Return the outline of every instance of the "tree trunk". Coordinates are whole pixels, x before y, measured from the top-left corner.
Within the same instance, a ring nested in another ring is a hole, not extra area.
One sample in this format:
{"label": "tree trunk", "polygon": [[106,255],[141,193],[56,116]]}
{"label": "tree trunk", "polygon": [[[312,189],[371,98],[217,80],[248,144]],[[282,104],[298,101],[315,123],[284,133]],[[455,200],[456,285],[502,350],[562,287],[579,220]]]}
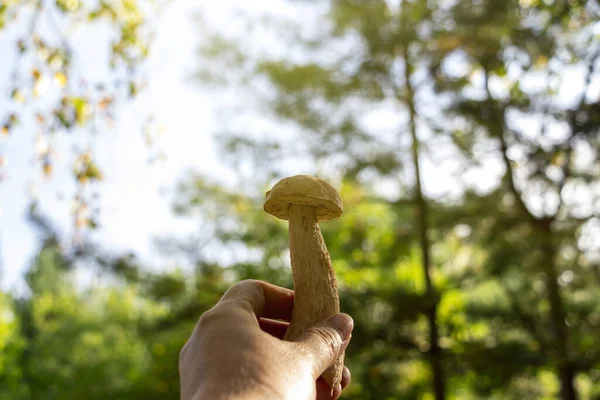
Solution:
{"label": "tree trunk", "polygon": [[439,336],[437,322],[437,313],[438,297],[433,287],[430,271],[430,241],[428,235],[428,205],[423,193],[421,182],[421,177],[419,156],[420,152],[416,128],[416,120],[417,116],[415,107],[414,90],[410,80],[409,57],[407,46],[403,46],[403,56],[405,63],[405,83],[406,95],[405,102],[409,111],[409,127],[412,140],[412,159],[415,171],[415,202],[418,214],[418,221],[422,259],[422,265],[426,286],[426,296],[428,303],[426,314],[429,330],[429,337],[430,347],[427,354],[432,370],[434,392],[436,400],[445,400],[446,396],[445,380],[443,366],[443,352],[439,344]]}
{"label": "tree trunk", "polygon": [[506,177],[509,190],[513,195],[522,214],[535,231],[539,232],[542,237],[542,258],[540,268],[546,275],[546,288],[547,296],[550,306],[549,318],[553,328],[553,342],[557,364],[557,371],[560,383],[560,399],[565,400],[577,400],[578,396],[574,385],[575,369],[570,359],[568,341],[568,332],[565,319],[564,303],[561,296],[558,281],[558,276],[556,268],[556,249],[552,241],[553,232],[551,226],[552,218],[538,218],[529,210],[516,186],[513,170],[508,154],[508,144],[505,137],[506,119],[506,108],[498,108],[494,102],[488,84],[488,73],[485,67],[485,89],[487,93],[487,101],[492,119],[491,126],[496,126],[496,131],[492,132],[499,140],[504,165],[506,169]]}
{"label": "tree trunk", "polygon": [[568,333],[565,318],[564,304],[558,283],[558,276],[556,268],[556,249],[552,242],[551,219],[541,219],[536,217],[528,209],[515,185],[511,165],[507,155],[508,147],[504,137],[504,131],[498,133],[500,140],[510,190],[517,199],[517,203],[534,230],[537,230],[542,237],[542,245],[541,250],[543,254],[540,269],[545,273],[547,298],[550,305],[549,318],[553,328],[554,347],[557,364],[557,371],[560,383],[560,399],[565,400],[574,400],[578,398],[574,383],[575,375],[575,370],[568,351]]}
{"label": "tree trunk", "polygon": [[546,276],[546,288],[548,301],[550,305],[550,315],[556,346],[557,367],[560,384],[560,398],[563,400],[575,400],[578,398],[575,386],[575,370],[569,354],[568,347],[569,342],[566,321],[566,315],[564,309],[564,302],[561,296],[556,268],[556,248],[551,242],[552,232],[550,223],[547,223],[542,226],[541,232],[544,236],[542,248],[543,254],[543,270]]}

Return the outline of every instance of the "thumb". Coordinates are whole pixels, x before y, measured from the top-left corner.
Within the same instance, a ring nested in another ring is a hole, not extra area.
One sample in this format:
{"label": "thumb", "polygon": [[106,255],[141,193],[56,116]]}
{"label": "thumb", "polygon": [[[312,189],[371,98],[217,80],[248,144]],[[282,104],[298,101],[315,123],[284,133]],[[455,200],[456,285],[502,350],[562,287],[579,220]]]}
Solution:
{"label": "thumb", "polygon": [[314,326],[307,329],[295,342],[303,348],[303,353],[307,354],[312,365],[314,379],[316,379],[338,358],[348,345],[354,325],[352,318],[348,315],[344,313],[340,313]]}

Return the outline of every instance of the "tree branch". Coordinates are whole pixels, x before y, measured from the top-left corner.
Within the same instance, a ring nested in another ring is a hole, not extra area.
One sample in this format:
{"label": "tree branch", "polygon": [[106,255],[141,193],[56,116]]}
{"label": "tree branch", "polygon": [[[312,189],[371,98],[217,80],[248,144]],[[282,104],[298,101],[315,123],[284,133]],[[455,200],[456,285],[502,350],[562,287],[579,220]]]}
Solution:
{"label": "tree branch", "polygon": [[547,353],[547,345],[545,340],[539,329],[535,319],[525,313],[522,309],[518,302],[519,295],[508,288],[509,287],[504,286],[504,289],[507,294],[508,295],[512,310],[514,314],[529,331],[534,339],[537,341],[540,346],[541,352],[546,355]]}
{"label": "tree branch", "polygon": [[498,125],[489,125],[493,128],[494,126],[497,130],[496,135],[499,140],[502,154],[502,158],[506,171],[506,177],[509,187],[510,192],[514,195],[518,208],[523,212],[530,221],[536,223],[540,221],[529,209],[525,203],[520,192],[516,186],[513,168],[510,160],[507,155],[508,147],[504,134],[506,126],[505,121],[505,108],[503,106],[502,115],[498,115],[493,100],[489,86],[489,72],[483,65],[485,83],[484,84],[487,97],[486,102],[490,110],[494,117],[493,119]]}
{"label": "tree branch", "polygon": [[596,62],[600,57],[600,49],[599,47],[589,61],[587,71],[584,82],[585,82],[578,102],[574,109],[569,112],[568,124],[570,129],[570,134],[567,140],[566,159],[563,169],[563,175],[558,185],[557,191],[559,196],[559,205],[555,214],[552,218],[554,220],[559,216],[564,207],[564,202],[561,194],[572,173],[572,164],[571,160],[573,153],[573,149],[572,144],[577,135],[577,123],[576,118],[577,110],[581,109],[584,106],[586,94],[590,86],[596,68],[595,67]]}

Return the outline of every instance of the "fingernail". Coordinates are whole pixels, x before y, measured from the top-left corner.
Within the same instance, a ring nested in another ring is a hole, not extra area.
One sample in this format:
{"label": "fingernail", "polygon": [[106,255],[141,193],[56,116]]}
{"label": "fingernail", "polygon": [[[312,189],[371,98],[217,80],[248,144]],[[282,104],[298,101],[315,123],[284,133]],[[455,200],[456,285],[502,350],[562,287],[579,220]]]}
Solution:
{"label": "fingernail", "polygon": [[338,332],[343,340],[346,340],[349,336],[353,329],[353,320],[349,315],[344,313],[340,313],[332,317],[327,320],[327,324]]}
{"label": "fingernail", "polygon": [[352,334],[348,334],[350,335],[343,341],[341,346],[340,349],[340,353],[343,353],[346,349],[347,348],[352,337]]}

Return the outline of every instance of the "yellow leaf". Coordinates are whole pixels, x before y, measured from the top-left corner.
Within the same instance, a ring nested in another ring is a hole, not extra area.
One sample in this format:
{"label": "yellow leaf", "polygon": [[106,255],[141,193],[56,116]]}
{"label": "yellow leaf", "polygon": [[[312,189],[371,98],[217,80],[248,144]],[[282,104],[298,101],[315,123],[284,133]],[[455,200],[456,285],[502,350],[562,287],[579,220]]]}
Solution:
{"label": "yellow leaf", "polygon": [[551,164],[555,166],[561,166],[564,162],[564,158],[565,160],[564,154],[560,152],[557,152],[553,154],[551,160]]}
{"label": "yellow leaf", "polygon": [[86,151],[80,155],[81,161],[86,164],[92,163],[91,162],[93,157],[90,151]]}
{"label": "yellow leaf", "polygon": [[540,68],[545,67],[548,63],[549,60],[547,56],[542,54],[543,55],[538,56],[535,62],[535,67]]}
{"label": "yellow leaf", "polygon": [[519,2],[522,7],[535,7],[538,3],[540,1],[536,0],[520,0]]}
{"label": "yellow leaf", "polygon": [[6,125],[2,126],[2,127],[0,131],[4,136],[8,136],[9,132],[9,127]]}
{"label": "yellow leaf", "polygon": [[79,8],[80,4],[81,3],[77,0],[69,0],[65,1],[65,6],[70,12],[74,12],[75,11]]}
{"label": "yellow leaf", "polygon": [[35,81],[39,80],[41,77],[41,73],[38,68],[34,68],[32,71],[32,75]]}
{"label": "yellow leaf", "polygon": [[35,98],[39,97],[39,96],[41,93],[42,92],[41,85],[39,85],[40,80],[39,82],[38,80],[34,86],[33,91],[33,97]]}
{"label": "yellow leaf", "polygon": [[101,109],[105,109],[111,105],[113,101],[113,98],[109,96],[106,96],[99,101],[98,105],[100,108]]}
{"label": "yellow leaf", "polygon": [[24,94],[22,90],[18,89],[14,89],[11,96],[13,100],[19,103],[24,103],[26,99]]}
{"label": "yellow leaf", "polygon": [[53,167],[51,163],[49,162],[44,162],[43,167],[44,176],[49,177],[51,176],[53,171]]}
{"label": "yellow leaf", "polygon": [[89,219],[85,216],[81,215],[77,215],[75,223],[77,228],[82,228],[87,227],[89,223]]}
{"label": "yellow leaf", "polygon": [[101,180],[104,178],[102,173],[98,167],[94,163],[89,163],[85,172],[87,178],[91,180]]}
{"label": "yellow leaf", "polygon": [[82,126],[91,116],[91,109],[86,98],[80,97],[73,97],[69,99],[69,100],[73,107],[75,112],[75,118],[78,123]]}
{"label": "yellow leaf", "polygon": [[66,86],[67,82],[67,76],[62,72],[58,72],[54,75],[54,79],[59,87],[63,88]]}

